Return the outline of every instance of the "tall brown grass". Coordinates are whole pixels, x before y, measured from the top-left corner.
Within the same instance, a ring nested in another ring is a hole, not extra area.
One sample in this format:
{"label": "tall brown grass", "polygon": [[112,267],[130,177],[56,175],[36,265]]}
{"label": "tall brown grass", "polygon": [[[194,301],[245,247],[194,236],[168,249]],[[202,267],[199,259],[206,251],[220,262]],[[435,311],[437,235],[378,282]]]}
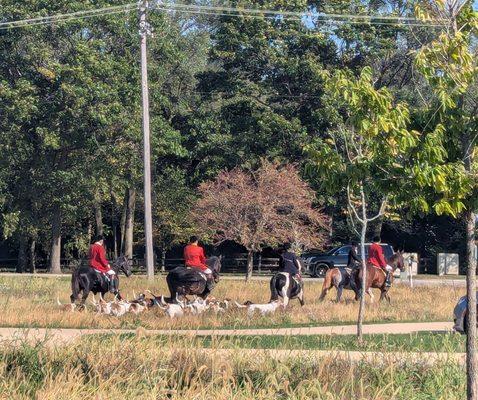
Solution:
{"label": "tall brown grass", "polygon": [[465,375],[462,367],[449,361],[433,366],[407,361],[396,363],[382,359],[373,364],[363,362],[353,363],[332,357],[319,358],[298,356],[275,360],[262,350],[252,357],[250,353],[236,351],[225,357],[213,351],[193,348],[194,343],[185,338],[159,342],[152,338],[97,337],[86,339],[72,346],[53,349],[39,345],[5,346],[0,348],[0,399],[78,400],[89,399],[173,399],[215,400],[332,399],[424,399],[449,400],[465,398]]}
{"label": "tall brown grass", "polygon": [[[293,300],[289,309],[266,317],[248,318],[241,310],[231,311],[217,316],[211,313],[199,316],[189,316],[171,321],[159,310],[149,311],[138,316],[126,315],[120,318],[97,315],[93,312],[79,313],[69,313],[60,310],[56,303],[57,294],[62,302],[69,302],[70,291],[68,278],[14,277],[0,277],[0,326],[42,327],[127,328],[143,327],[149,329],[215,327],[274,327],[307,324],[311,325],[353,323],[356,319],[358,306],[350,292],[346,292],[345,299],[339,304],[333,302],[335,295],[332,291],[322,304],[318,300],[321,288],[321,282],[308,281],[305,285],[306,303],[305,307],[300,307],[297,301]],[[366,312],[366,322],[419,321],[451,320],[453,307],[462,290],[451,287],[419,288],[410,289],[404,286],[395,286],[391,289],[392,305],[386,303],[369,305]],[[267,302],[270,295],[268,281],[254,281],[247,283],[240,281],[222,280],[212,294],[218,298],[231,298],[241,302],[248,300],[255,302]],[[143,278],[133,277],[128,279],[123,277],[121,281],[122,294],[131,297],[133,293],[144,292],[147,288],[158,294],[168,294],[164,278],[158,278],[152,283]]]}

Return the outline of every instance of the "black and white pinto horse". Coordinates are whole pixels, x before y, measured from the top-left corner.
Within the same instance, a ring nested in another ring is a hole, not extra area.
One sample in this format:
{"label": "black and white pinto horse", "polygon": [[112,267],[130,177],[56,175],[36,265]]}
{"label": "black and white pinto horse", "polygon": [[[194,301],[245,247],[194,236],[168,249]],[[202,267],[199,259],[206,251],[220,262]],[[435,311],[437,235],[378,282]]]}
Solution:
{"label": "black and white pinto horse", "polygon": [[[73,271],[71,281],[71,285],[72,293],[70,297],[71,303],[76,303],[81,293],[82,293],[80,304],[84,305],[85,302],[90,292],[91,292],[95,295],[100,292],[103,297],[109,290],[109,283],[108,278],[89,266],[82,266]],[[120,256],[116,261],[112,263],[111,267],[115,272],[114,277],[109,279],[115,279],[116,283],[115,287],[117,288],[114,294],[118,299],[122,299],[119,290],[119,272],[121,271],[128,277],[132,274],[130,262],[126,256]]]}
{"label": "black and white pinto horse", "polygon": [[[179,266],[169,272],[166,279],[170,293],[170,301],[175,301],[179,296],[196,295],[204,299],[207,298],[211,291],[207,284],[206,275],[195,268]],[[221,268],[221,264],[222,256],[212,256],[206,260],[206,264],[212,272],[215,284],[219,283],[219,276]]]}
{"label": "black and white pinto horse", "polygon": [[342,267],[337,267],[328,270],[325,276],[321,294],[318,301],[323,301],[327,294],[329,290],[333,287],[335,287],[337,291],[336,301],[340,302],[342,295],[344,289],[351,290],[355,291],[356,297],[358,294],[358,289],[356,281],[356,276],[358,271],[350,268]]}
{"label": "black and white pinto horse", "polygon": [[284,308],[289,304],[289,300],[297,298],[302,306],[304,305],[304,294],[303,283],[301,283],[295,279],[287,272],[277,272],[271,279],[270,283],[271,297],[270,302],[275,301],[279,299],[280,296],[283,300],[283,304]]}

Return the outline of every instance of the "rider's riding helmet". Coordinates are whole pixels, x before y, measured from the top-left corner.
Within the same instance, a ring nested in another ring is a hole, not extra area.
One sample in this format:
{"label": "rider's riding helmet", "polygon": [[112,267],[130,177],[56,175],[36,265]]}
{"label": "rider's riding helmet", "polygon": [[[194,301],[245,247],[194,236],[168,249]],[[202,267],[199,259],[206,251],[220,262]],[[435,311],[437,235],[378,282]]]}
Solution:
{"label": "rider's riding helmet", "polygon": [[102,235],[97,235],[95,236],[94,236],[92,240],[92,244],[95,243],[102,241],[104,241],[104,236]]}

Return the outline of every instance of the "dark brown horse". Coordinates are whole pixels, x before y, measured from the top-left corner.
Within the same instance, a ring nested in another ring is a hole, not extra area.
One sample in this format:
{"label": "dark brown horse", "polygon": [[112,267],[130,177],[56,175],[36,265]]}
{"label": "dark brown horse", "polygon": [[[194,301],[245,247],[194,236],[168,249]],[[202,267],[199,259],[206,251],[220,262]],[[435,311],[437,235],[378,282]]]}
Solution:
{"label": "dark brown horse", "polygon": [[[380,301],[386,299],[390,303],[391,299],[388,293],[390,286],[385,286],[386,274],[384,270],[369,263],[367,263],[366,272],[365,293],[369,294],[372,303],[374,299],[371,289],[374,288],[381,289]],[[399,251],[392,256],[387,260],[387,264],[393,268],[390,279],[392,284],[394,278],[394,273],[396,269],[404,270],[405,266],[403,255],[401,251]],[[356,283],[359,290],[356,296],[356,300],[358,300],[360,295],[361,289],[363,272],[361,267],[357,276]]]}
{"label": "dark brown horse", "polygon": [[[210,294],[210,288],[208,288],[205,274],[201,273],[195,268],[186,267],[180,266],[170,271],[167,276],[166,279],[171,296],[169,300],[171,302],[175,302],[179,296],[196,295],[204,299]],[[221,264],[222,256],[212,256],[206,260],[206,265],[211,269],[215,284],[219,282],[219,276],[221,268]]]}

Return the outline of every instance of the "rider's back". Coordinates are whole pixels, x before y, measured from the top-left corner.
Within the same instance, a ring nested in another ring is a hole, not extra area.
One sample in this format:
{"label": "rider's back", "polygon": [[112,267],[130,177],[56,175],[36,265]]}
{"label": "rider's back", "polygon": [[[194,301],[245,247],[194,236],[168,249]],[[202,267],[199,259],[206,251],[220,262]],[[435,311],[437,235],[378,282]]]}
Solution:
{"label": "rider's back", "polygon": [[292,252],[287,251],[281,254],[279,265],[279,271],[282,272],[286,272],[291,274],[294,275],[299,273],[298,266],[298,259],[296,255]]}

